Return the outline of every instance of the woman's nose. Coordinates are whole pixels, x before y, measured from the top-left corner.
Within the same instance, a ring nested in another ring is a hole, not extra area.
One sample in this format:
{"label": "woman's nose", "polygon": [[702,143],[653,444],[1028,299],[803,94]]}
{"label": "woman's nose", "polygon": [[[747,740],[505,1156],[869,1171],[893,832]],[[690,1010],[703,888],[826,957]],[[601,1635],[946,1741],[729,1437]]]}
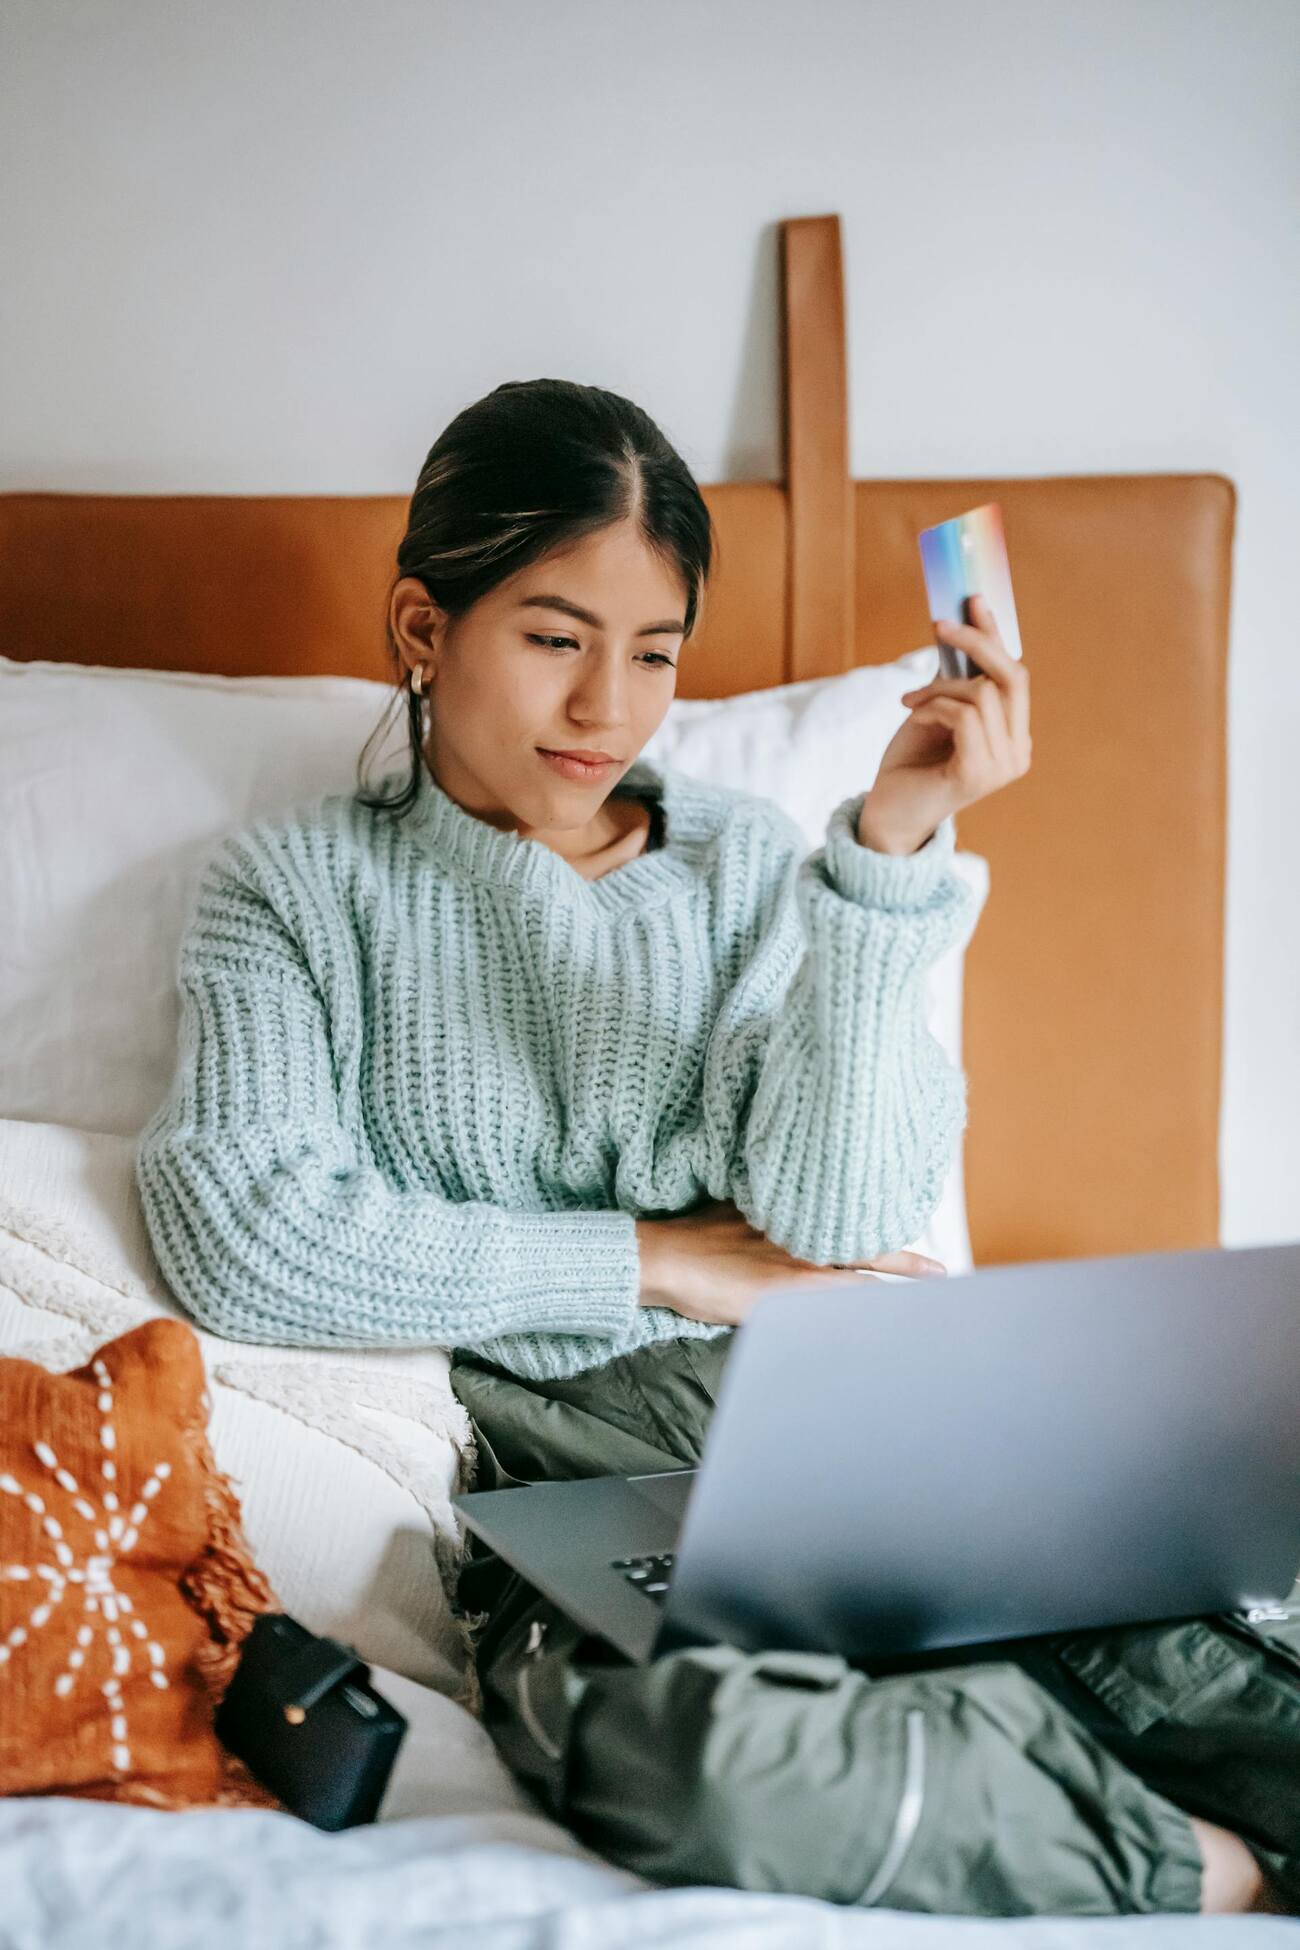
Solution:
{"label": "woman's nose", "polygon": [[617,671],[588,670],[571,692],[570,712],[586,723],[596,723],[608,729],[625,723],[627,712],[626,678]]}

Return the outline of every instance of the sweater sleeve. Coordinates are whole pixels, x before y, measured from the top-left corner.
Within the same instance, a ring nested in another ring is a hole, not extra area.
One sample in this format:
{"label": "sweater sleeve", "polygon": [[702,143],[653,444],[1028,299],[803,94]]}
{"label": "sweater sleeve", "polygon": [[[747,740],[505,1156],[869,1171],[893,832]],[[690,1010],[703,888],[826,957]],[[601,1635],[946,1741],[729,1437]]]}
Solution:
{"label": "sweater sleeve", "polygon": [[450,1199],[435,1190],[396,1188],[362,1156],[340,1117],[327,1011],[301,945],[258,882],[250,854],[229,842],[205,870],[179,955],[179,1059],[169,1096],[141,1133],[136,1152],[136,1178],[151,1243],[170,1288],[201,1325],[227,1338],[299,1346],[458,1345],[517,1331],[623,1335],[635,1318],[641,1281],[634,1217],[623,1211],[523,1212]]}
{"label": "sweater sleeve", "polygon": [[752,823],[747,870],[752,923],[743,937],[734,979],[715,1024],[704,1063],[704,1110],[716,1180],[752,1225],[794,1257],[816,1265],[850,1264],[905,1246],[919,1237],[939,1202],[966,1120],[966,1083],[924,1021],[926,971],[943,953],[969,936],[978,906],[974,893],[952,866],[956,827],[949,817],[913,856],[884,855],[859,843],[855,829],[864,793],[834,809],[824,845],[805,857],[799,829],[784,816]]}

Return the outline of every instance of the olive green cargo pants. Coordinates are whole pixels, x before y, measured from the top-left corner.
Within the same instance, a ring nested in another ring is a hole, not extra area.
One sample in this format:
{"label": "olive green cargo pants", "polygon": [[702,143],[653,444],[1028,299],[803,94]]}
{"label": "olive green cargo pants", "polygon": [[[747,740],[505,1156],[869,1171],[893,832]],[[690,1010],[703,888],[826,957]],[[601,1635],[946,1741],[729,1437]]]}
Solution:
{"label": "olive green cargo pants", "polygon": [[[505,1761],[551,1814],[601,1855],[651,1880],[813,1895],[840,1903],[952,1914],[1100,1914],[1199,1910],[1202,1868],[1188,1813],[1236,1830],[1250,1845],[1289,1907],[1300,1911],[1300,1589],[1269,1618],[1236,1614],[1032,1638],[948,1651],[875,1676],[835,1655],[709,1647],[677,1650],[638,1667],[578,1627],[480,1543],[470,1542],[457,1597],[463,1614],[484,1616],[475,1657],[486,1725]],[[528,1382],[460,1350],[453,1358],[452,1386],[474,1422],[479,1458],[475,1487],[677,1468],[697,1463],[732,1335],[651,1345],[566,1381]]]}

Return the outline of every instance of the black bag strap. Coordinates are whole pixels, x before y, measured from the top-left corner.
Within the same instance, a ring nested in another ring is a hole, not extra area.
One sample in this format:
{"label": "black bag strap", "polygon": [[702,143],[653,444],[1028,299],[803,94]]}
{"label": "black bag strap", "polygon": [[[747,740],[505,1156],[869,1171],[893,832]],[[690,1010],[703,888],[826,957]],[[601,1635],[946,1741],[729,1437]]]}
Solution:
{"label": "black bag strap", "polygon": [[313,1706],[343,1679],[360,1671],[364,1679],[369,1677],[369,1669],[353,1649],[327,1637],[314,1637],[299,1649],[278,1659],[268,1677],[268,1690],[274,1703],[281,1708],[296,1707],[305,1711]]}

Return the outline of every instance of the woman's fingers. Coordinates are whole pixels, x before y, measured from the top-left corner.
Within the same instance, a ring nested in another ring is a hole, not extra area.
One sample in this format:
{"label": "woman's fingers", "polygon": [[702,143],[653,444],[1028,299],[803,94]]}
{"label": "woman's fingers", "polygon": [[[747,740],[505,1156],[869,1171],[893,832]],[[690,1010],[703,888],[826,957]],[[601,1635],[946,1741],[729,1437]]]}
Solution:
{"label": "woman's fingers", "polygon": [[980,627],[986,623],[997,650],[1004,661],[1003,673],[1008,687],[1004,693],[1007,703],[1008,719],[1013,741],[1028,761],[1030,677],[1023,660],[1011,657],[997,631],[994,613],[986,598],[980,596],[971,600],[978,605]]}
{"label": "woman's fingers", "polygon": [[[985,676],[963,679],[937,679],[928,685],[903,694],[900,701],[911,707],[913,716],[933,699],[946,697],[977,706],[982,716],[990,752],[1000,784],[1022,776],[1029,768],[1033,742],[1029,732],[1029,699],[1027,674],[1017,661],[1008,657],[997,639],[994,653],[1002,657],[1006,672],[989,672],[990,682]],[[986,643],[996,636],[996,631],[984,632]],[[966,634],[981,634],[967,629]]]}
{"label": "woman's fingers", "polygon": [[921,690],[904,694],[902,700],[905,704],[915,699],[914,713],[936,696],[950,697],[976,706],[982,717],[991,755],[1004,769],[1007,776],[1012,776],[1015,768],[1014,744],[1007,716],[1007,702],[1003,692],[995,685],[981,678],[938,680]]}
{"label": "woman's fingers", "polygon": [[1008,780],[1016,775],[1017,764],[1009,722],[1009,701],[1004,693],[991,683],[981,682],[976,694],[976,701],[983,713],[991,753],[1004,778]]}
{"label": "woman's fingers", "polygon": [[860,1262],[851,1262],[842,1267],[818,1270],[841,1271],[864,1271],[891,1273],[913,1277],[947,1276],[946,1266],[941,1262],[907,1250],[899,1250]]}
{"label": "woman's fingers", "polygon": [[955,774],[962,790],[972,798],[981,797],[997,783],[1001,781],[990,745],[983,714],[972,700],[935,696],[913,710],[913,720],[917,722],[936,722],[945,726],[953,736]]}
{"label": "woman's fingers", "polygon": [[1026,735],[1023,741],[1017,740],[1006,725],[997,699],[990,686],[983,685],[983,693],[989,704],[983,706],[978,697],[929,696],[912,708],[912,720],[922,722],[939,722],[954,730],[964,726],[966,714],[979,724],[984,737],[970,745],[978,763],[988,763],[987,789],[992,790],[1024,775],[1030,767],[1032,740]]}
{"label": "woman's fingers", "polygon": [[943,641],[967,653],[981,670],[998,680],[1009,681],[1016,670],[1023,668],[1019,660],[1011,657],[1001,639],[991,606],[981,594],[969,598],[973,622],[966,624],[950,619],[941,619],[932,626]]}
{"label": "woman's fingers", "polygon": [[947,1268],[940,1261],[906,1250],[897,1250],[858,1264],[870,1269],[919,1277],[927,1275],[946,1275]]}
{"label": "woman's fingers", "polygon": [[[966,652],[985,674],[991,678],[1005,699],[1009,726],[1014,745],[1026,756],[1029,731],[1029,674],[1023,660],[1011,657],[1000,637],[991,605],[982,595],[969,598],[974,623],[964,624],[944,619],[934,625],[936,633],[946,643]],[[979,679],[970,679],[963,682],[977,684]]]}

